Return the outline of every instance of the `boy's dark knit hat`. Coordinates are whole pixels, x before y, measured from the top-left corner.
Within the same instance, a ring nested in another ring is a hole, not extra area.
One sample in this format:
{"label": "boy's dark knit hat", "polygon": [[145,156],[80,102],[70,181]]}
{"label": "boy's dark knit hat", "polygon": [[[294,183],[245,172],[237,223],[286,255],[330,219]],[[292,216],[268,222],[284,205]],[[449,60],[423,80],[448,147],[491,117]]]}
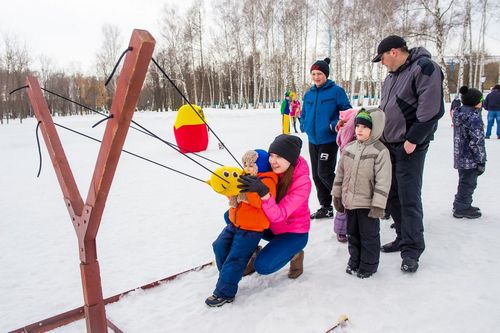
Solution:
{"label": "boy's dark knit hat", "polygon": [[461,100],[464,105],[473,107],[480,103],[482,100],[483,96],[481,92],[477,89],[473,88],[469,88],[466,86],[462,86],[459,90],[459,91],[461,95]]}
{"label": "boy's dark knit hat", "polygon": [[356,116],[355,123],[355,125],[361,124],[371,129],[372,129],[373,123],[372,124],[372,119],[369,113],[363,110],[364,111],[360,111]]}
{"label": "boy's dark knit hat", "polygon": [[326,58],[323,60],[317,60],[311,67],[310,72],[312,72],[314,70],[318,70],[324,73],[327,78],[329,77],[329,70],[330,58]]}
{"label": "boy's dark knit hat", "polygon": [[491,89],[494,90],[500,90],[500,85],[498,84],[496,85]]}
{"label": "boy's dark knit hat", "polygon": [[380,62],[383,54],[388,51],[389,51],[394,48],[399,48],[403,47],[407,45],[405,40],[401,37],[396,35],[392,35],[383,39],[379,44],[377,48],[377,54],[372,60],[372,62]]}
{"label": "boy's dark knit hat", "polygon": [[282,157],[288,161],[293,165],[295,165],[299,157],[302,145],[302,141],[299,137],[291,135],[286,134],[282,134],[277,136],[271,144],[268,150],[269,153],[274,153]]}

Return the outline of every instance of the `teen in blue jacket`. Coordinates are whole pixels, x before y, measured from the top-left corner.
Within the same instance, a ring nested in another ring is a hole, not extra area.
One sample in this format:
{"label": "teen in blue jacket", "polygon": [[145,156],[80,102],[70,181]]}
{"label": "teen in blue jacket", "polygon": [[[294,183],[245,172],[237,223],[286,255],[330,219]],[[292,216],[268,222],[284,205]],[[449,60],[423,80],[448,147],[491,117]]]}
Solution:
{"label": "teen in blue jacket", "polygon": [[313,84],[309,91],[304,95],[301,118],[301,131],[307,133],[309,142],[309,149],[311,164],[311,169],[316,189],[319,202],[321,206],[316,213],[311,214],[311,219],[329,217],[333,216],[332,198],[331,193],[333,181],[335,177],[335,170],[338,147],[336,141],[336,136],[335,127],[339,119],[339,111],[352,108],[344,89],[337,85],[332,81],[328,79],[330,58],[316,61],[311,67],[311,75]]}

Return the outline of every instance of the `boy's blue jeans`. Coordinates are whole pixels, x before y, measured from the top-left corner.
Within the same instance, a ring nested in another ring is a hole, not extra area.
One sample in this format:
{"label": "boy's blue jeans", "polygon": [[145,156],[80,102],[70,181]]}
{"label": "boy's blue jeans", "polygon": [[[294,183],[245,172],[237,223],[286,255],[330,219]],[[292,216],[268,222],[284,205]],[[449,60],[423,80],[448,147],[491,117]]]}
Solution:
{"label": "boy's blue jeans", "polygon": [[285,266],[293,257],[296,254],[306,246],[308,239],[308,233],[287,233],[275,235],[268,229],[264,231],[263,239],[270,241],[259,253],[254,263],[255,270],[260,274],[265,275],[273,273]]}
{"label": "boy's blue jeans", "polygon": [[243,230],[236,227],[232,224],[228,223],[216,240],[212,244],[215,255],[217,266],[219,270],[219,277],[214,291],[214,295],[224,298],[234,298],[238,289],[238,284],[242,277],[245,269],[249,260],[260,241],[262,237],[263,233],[254,231]]}
{"label": "boy's blue jeans", "polygon": [[487,116],[487,125],[486,136],[489,137],[491,136],[492,128],[494,124],[495,120],[497,125],[496,132],[497,136],[500,137],[500,110],[496,111],[488,111]]}

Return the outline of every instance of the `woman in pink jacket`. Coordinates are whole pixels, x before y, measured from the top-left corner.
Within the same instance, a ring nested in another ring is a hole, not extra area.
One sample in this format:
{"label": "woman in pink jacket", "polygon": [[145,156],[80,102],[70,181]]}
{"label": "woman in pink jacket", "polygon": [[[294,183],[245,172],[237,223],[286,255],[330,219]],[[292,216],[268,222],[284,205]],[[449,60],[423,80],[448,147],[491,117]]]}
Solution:
{"label": "woman in pink jacket", "polygon": [[257,255],[253,264],[256,271],[264,275],[274,273],[291,261],[288,277],[294,279],[301,275],[303,271],[304,248],[307,244],[310,225],[310,212],[308,204],[311,187],[311,182],[309,174],[309,168],[304,158],[300,156],[302,141],[299,137],[283,134],[276,137],[269,147],[269,159],[272,169],[279,177],[276,198],[270,195],[267,187],[257,178],[253,176],[241,176],[239,180],[241,192],[256,192],[261,196],[262,208],[270,223],[270,228],[264,232],[263,239],[270,241]]}

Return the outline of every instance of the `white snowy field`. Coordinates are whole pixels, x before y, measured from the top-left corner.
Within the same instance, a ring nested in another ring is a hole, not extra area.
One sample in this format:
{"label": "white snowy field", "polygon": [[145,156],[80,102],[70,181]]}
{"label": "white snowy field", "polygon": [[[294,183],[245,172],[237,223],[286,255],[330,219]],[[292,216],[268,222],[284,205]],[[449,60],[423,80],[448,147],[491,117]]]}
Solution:
{"label": "white snowy field", "polygon": [[[453,169],[452,130],[448,113],[443,118],[427,156],[423,192],[425,222],[426,250],[421,258],[419,272],[410,275],[400,272],[401,259],[398,254],[381,254],[379,270],[372,278],[362,280],[344,273],[348,257],[347,246],[336,241],[331,219],[312,221],[309,242],[305,250],[305,273],[295,281],[287,278],[287,267],[270,276],[251,275],[242,279],[235,302],[216,309],[207,307],[203,300],[213,292],[218,273],[214,266],[185,275],[173,281],[146,291],[137,291],[106,307],[106,314],[113,323],[125,332],[326,332],[343,313],[349,317],[348,326],[334,330],[344,332],[437,332],[495,332],[500,326],[500,221],[499,196],[500,140],[487,140],[488,163],[474,196],[474,204],[481,208],[484,217],[476,220],[457,220],[450,214],[457,183],[457,172]],[[36,178],[39,163],[35,135],[36,119],[0,125],[0,332],[10,331],[83,305],[79,266],[77,239],[45,146],[42,139],[43,168],[40,178]],[[122,153],[100,227],[97,242],[104,298],[214,260],[211,244],[224,226],[222,215],[227,208],[227,200],[214,192],[207,185]],[[207,121],[238,159],[249,148],[266,148],[280,131],[280,116],[278,110],[206,110]],[[160,142],[131,129],[125,145],[126,149],[203,179],[210,177],[208,172]],[[75,134],[58,129],[82,196],[85,200],[99,145]],[[134,120],[175,144],[172,128],[176,113],[135,113]],[[55,118],[56,122],[101,139],[105,124],[90,128],[101,116]],[[211,135],[208,150],[202,154],[226,165],[236,164],[226,152],[219,149],[215,137]],[[60,328],[54,332],[85,332],[85,321],[81,320]],[[389,221],[381,221],[382,243],[390,241],[395,237]],[[311,210],[318,209],[314,189],[310,199]],[[306,134],[299,134],[304,141],[303,155],[308,159]],[[211,170],[216,166],[203,161]]]}

